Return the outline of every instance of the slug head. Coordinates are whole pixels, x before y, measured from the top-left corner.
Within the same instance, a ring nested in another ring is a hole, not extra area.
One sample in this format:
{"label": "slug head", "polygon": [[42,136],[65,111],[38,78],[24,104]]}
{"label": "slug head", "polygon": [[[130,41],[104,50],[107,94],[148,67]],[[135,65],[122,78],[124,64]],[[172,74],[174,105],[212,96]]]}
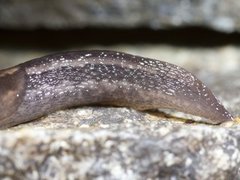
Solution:
{"label": "slug head", "polygon": [[14,68],[5,69],[0,71],[0,122],[6,118],[12,115],[18,108],[22,101],[22,98],[24,93],[25,83],[24,76],[25,72],[20,69],[20,67],[12,67]]}
{"label": "slug head", "polygon": [[177,97],[179,97],[181,103],[178,103],[180,109],[187,113],[199,116],[206,118],[205,122],[213,124],[218,124],[227,121],[233,120],[232,116],[216,98],[213,94],[210,89],[205,86],[200,80],[198,80],[195,76],[191,75],[191,76],[193,80],[186,83],[178,93]]}

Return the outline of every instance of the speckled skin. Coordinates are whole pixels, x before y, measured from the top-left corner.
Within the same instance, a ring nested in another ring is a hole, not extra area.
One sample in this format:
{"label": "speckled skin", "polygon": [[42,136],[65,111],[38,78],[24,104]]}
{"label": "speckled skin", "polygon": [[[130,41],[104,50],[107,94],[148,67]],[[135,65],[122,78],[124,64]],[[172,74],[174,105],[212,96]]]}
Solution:
{"label": "speckled skin", "polygon": [[217,124],[225,121],[232,120],[232,116],[218,101],[209,89],[199,80],[193,75],[182,68],[162,61],[150,59],[119,52],[109,51],[97,51],[82,51],[68,52],[50,55],[35,59],[11,68],[0,71],[0,127],[5,128],[35,119],[60,109],[76,106],[91,105],[107,105],[131,107],[140,110],[162,108],[168,108],[199,116],[205,117],[207,123]]}

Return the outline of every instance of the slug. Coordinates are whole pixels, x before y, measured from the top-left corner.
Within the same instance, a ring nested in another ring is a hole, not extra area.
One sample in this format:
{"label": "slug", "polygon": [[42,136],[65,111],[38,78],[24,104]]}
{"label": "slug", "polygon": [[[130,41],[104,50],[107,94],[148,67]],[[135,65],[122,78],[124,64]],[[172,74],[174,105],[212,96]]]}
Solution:
{"label": "slug", "polygon": [[173,109],[194,115],[204,117],[204,122],[213,124],[217,124],[234,119],[231,114],[224,108],[209,89],[199,80],[192,74],[181,67],[161,61],[128,54],[120,52],[108,51],[93,50],[89,51],[77,51],[54,54],[34,59],[11,68],[5,69],[0,71],[0,128],[2,129],[33,120],[58,110],[76,106],[93,105],[102,105],[123,106],[142,110],[164,108]]}

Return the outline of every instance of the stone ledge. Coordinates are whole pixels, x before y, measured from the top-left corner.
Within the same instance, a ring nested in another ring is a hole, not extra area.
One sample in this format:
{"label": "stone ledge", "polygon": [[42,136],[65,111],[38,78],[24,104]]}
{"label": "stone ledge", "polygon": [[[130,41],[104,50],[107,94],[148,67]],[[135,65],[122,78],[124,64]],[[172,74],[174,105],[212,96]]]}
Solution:
{"label": "stone ledge", "polygon": [[213,127],[209,127],[205,125],[181,125],[164,121],[151,123],[141,126],[137,120],[123,124],[119,124],[118,128],[108,129],[94,129],[85,131],[84,128],[80,129],[58,130],[24,129],[16,131],[4,131],[0,132],[0,140],[1,144],[0,155],[0,177],[27,179],[91,179],[95,178],[110,179],[145,179],[149,178],[154,179],[160,178],[167,179],[171,178],[198,179],[239,179],[240,155],[240,126],[235,126],[231,128]]}
{"label": "stone ledge", "polygon": [[100,1],[92,0],[85,1],[81,0],[64,0],[60,1],[56,0],[51,0],[50,2],[42,1],[32,1],[28,0],[22,1],[13,0],[11,1],[0,1],[0,28],[7,29],[33,29],[38,28],[57,29],[59,28],[64,29],[90,27],[108,27],[125,28],[148,27],[154,29],[164,29],[172,27],[197,26],[207,27],[226,32],[239,31],[240,19],[239,11],[240,3],[234,0],[223,1],[207,0],[199,0],[195,1],[183,0],[179,1],[175,0],[170,1],[166,0],[150,0],[152,1],[138,0],[125,1],[119,0]]}

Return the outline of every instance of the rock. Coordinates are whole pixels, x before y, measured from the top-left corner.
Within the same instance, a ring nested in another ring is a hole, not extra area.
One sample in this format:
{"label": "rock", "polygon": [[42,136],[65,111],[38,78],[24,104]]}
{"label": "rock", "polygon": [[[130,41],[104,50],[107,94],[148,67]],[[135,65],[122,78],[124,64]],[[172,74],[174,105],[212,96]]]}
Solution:
{"label": "rock", "polygon": [[165,29],[171,27],[198,26],[207,27],[226,32],[239,31],[240,17],[239,13],[240,3],[234,0],[225,1],[205,0],[197,0],[193,1],[185,0],[177,1],[179,0],[160,0],[162,1],[154,0],[149,1],[139,0],[124,1],[120,0],[100,1],[90,0],[86,1],[80,0],[73,0],[69,1],[65,0],[60,1],[54,0],[50,2],[44,1],[32,1],[28,0],[22,1],[13,0],[11,1],[0,1],[0,28],[9,29],[33,29],[38,28],[59,29],[57,28],[65,29],[89,27],[133,28],[145,26],[154,29]]}
{"label": "rock", "polygon": [[65,130],[61,129],[57,130],[50,130],[24,129],[17,131],[4,131],[0,132],[0,177],[8,177],[12,179],[100,179],[203,179],[216,179],[220,180],[229,179],[239,179],[240,155],[240,125],[229,128],[216,127],[207,125],[189,125],[170,122],[161,120],[163,121],[130,121],[122,123],[112,127],[110,126],[99,129],[91,128],[86,130],[85,128]]}

